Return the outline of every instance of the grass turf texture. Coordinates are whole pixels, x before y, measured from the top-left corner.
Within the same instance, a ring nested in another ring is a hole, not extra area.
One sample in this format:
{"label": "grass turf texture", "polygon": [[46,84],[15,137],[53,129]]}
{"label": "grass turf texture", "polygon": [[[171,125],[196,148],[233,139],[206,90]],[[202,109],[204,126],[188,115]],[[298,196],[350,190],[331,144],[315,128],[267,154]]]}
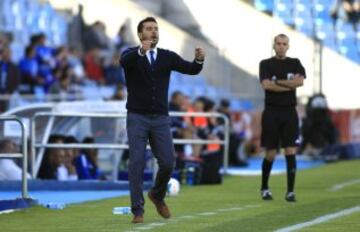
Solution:
{"label": "grass turf texture", "polygon": [[[13,213],[0,215],[0,231],[38,232],[67,231],[85,232],[155,231],[270,231],[312,220],[323,215],[330,214],[349,208],[360,206],[360,184],[349,185],[336,191],[329,191],[334,185],[360,179],[359,169],[360,161],[346,161],[325,165],[315,169],[302,170],[298,172],[296,184],[297,203],[289,203],[284,200],[286,188],[286,175],[271,176],[270,185],[275,200],[266,202],[261,200],[259,191],[260,177],[226,176],[222,185],[204,186],[181,186],[180,195],[166,199],[172,212],[172,219],[168,220],[162,219],[158,216],[154,207],[144,194],[146,202],[145,206],[145,224],[131,225],[132,215],[112,215],[112,207],[129,205],[129,197],[116,198],[81,204],[69,205],[63,210],[50,210],[39,206]],[[302,229],[302,231],[360,231],[360,211],[338,218]]]}

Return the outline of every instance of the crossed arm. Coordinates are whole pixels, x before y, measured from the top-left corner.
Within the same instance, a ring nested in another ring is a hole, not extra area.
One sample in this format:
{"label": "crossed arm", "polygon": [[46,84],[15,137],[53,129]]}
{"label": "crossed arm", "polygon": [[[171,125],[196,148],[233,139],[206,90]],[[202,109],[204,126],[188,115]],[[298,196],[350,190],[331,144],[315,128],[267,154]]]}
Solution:
{"label": "crossed arm", "polygon": [[278,80],[274,82],[268,79],[264,79],[261,83],[263,89],[265,90],[277,92],[282,92],[291,91],[303,85],[303,82],[304,78],[302,75],[298,74],[296,74],[294,78],[290,80]]}

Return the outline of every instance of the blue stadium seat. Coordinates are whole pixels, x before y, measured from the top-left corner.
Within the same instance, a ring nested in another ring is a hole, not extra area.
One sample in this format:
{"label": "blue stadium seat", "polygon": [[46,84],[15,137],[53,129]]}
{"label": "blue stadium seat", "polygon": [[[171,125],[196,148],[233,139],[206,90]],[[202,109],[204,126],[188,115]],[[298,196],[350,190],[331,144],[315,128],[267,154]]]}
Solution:
{"label": "blue stadium seat", "polygon": [[206,95],[214,99],[216,99],[218,96],[218,92],[216,88],[217,87],[211,86],[207,86],[206,89]]}
{"label": "blue stadium seat", "polygon": [[249,111],[254,109],[254,106],[250,100],[240,99],[232,99],[230,102],[230,106],[231,110],[236,111]]}
{"label": "blue stadium seat", "polygon": [[266,12],[273,12],[274,6],[274,1],[272,0],[254,0],[254,4],[255,8],[261,11]]}
{"label": "blue stadium seat", "polygon": [[[267,0],[255,0],[254,3],[255,8],[264,11],[273,11],[273,15],[294,28],[310,37],[318,38],[323,41],[323,45],[338,51],[349,58],[359,63],[358,55],[354,51],[360,51],[360,32],[356,35],[351,24],[343,21],[340,17],[336,22],[331,18],[330,13],[334,6],[334,0]],[[358,39],[357,47],[353,46],[356,37]]]}
{"label": "blue stadium seat", "polygon": [[197,85],[193,87],[193,94],[196,96],[204,96],[206,93],[207,86],[201,85]]}
{"label": "blue stadium seat", "polygon": [[347,50],[346,57],[347,57],[355,62],[360,63],[360,52],[356,50],[356,47],[348,47],[348,52]]}
{"label": "blue stadium seat", "polygon": [[95,86],[84,86],[80,89],[82,90],[82,94],[84,98],[84,100],[101,100],[103,99],[101,95],[100,93],[99,95],[99,89]]}
{"label": "blue stadium seat", "polygon": [[280,19],[285,23],[289,25],[293,25],[295,24],[294,19],[294,5],[292,0],[275,0],[274,3],[274,9],[273,13],[274,17],[276,17]]}
{"label": "blue stadium seat", "polygon": [[12,12],[12,1],[10,0],[3,0],[2,2],[3,12],[1,12],[3,15],[5,27],[4,28],[5,31],[11,31],[15,29],[15,18]]}
{"label": "blue stadium seat", "polygon": [[315,31],[317,38],[327,42],[330,42],[331,45],[331,41],[335,41],[335,32],[333,26],[328,24],[319,24],[315,26]]}
{"label": "blue stadium seat", "polygon": [[315,25],[312,18],[308,17],[308,18],[299,16],[301,17],[299,17],[295,18],[295,29],[305,34],[310,37],[313,37],[314,35],[315,30],[314,25]]}

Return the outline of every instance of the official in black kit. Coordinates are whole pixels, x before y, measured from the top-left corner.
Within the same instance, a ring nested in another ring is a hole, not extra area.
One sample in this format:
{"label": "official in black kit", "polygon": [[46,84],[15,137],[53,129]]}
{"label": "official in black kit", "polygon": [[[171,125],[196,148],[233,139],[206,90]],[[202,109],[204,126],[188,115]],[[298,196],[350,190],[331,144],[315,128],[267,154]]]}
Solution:
{"label": "official in black kit", "polygon": [[287,168],[287,191],[284,199],[289,202],[296,202],[294,189],[296,170],[296,152],[299,141],[299,122],[296,107],[297,102],[296,97],[296,88],[301,87],[306,76],[304,68],[299,59],[287,57],[286,54],[289,48],[289,39],[287,35],[283,34],[275,35],[273,48],[275,52],[275,56],[261,61],[260,66],[259,74],[262,88],[265,90],[265,108],[262,115],[262,122],[261,144],[265,149],[266,154],[262,164],[262,174],[261,195],[263,200],[272,200],[273,197],[268,184],[270,174],[275,156],[280,148],[284,148]]}

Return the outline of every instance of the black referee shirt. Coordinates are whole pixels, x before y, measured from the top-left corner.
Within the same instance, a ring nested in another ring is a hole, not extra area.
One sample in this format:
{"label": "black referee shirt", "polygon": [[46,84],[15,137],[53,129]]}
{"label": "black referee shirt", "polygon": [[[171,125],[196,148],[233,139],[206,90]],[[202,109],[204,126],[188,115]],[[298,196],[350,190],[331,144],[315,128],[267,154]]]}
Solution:
{"label": "black referee shirt", "polygon": [[[259,73],[260,81],[267,79],[275,81],[276,80],[284,80],[292,78],[296,74],[300,74],[306,77],[305,70],[301,63],[299,59],[295,58],[286,57],[285,59],[279,59],[275,57],[270,57],[272,58],[262,60],[260,63]],[[272,106],[277,107],[277,106],[282,107],[292,107],[296,106],[297,102],[296,97],[296,90],[283,92],[277,92],[265,90],[265,106],[270,107]]]}

